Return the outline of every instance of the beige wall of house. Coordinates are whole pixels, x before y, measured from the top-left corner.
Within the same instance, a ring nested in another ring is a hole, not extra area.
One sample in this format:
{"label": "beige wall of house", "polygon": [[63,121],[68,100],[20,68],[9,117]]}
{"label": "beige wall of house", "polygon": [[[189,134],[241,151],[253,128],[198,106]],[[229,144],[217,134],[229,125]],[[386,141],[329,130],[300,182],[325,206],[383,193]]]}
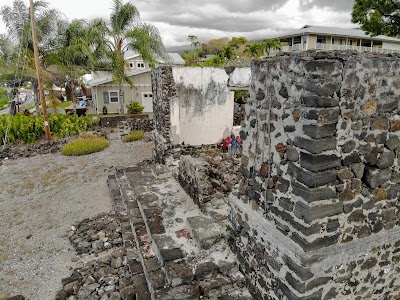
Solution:
{"label": "beige wall of house", "polygon": [[314,49],[316,48],[317,36],[318,35],[310,35],[312,34],[308,35],[308,49]]}
{"label": "beige wall of house", "polygon": [[400,45],[399,43],[389,42],[384,41],[382,44],[382,48],[386,49],[399,50],[400,50]]}
{"label": "beige wall of house", "polygon": [[[144,73],[133,76],[130,77],[132,81],[133,87],[126,83],[123,84],[124,104],[124,111],[127,112],[126,105],[132,102],[138,102],[145,106],[145,112],[152,112],[151,97],[147,97],[152,93],[151,82],[151,76],[150,71],[145,73]],[[101,114],[105,105],[108,113],[119,113],[121,105],[115,97],[118,95],[118,84],[114,81],[112,82],[106,83],[93,88],[94,92],[95,102],[97,106],[98,110],[97,111]],[[104,93],[108,94],[109,103],[104,103]],[[149,103],[144,103],[146,101]],[[117,100],[117,102],[113,101]]]}

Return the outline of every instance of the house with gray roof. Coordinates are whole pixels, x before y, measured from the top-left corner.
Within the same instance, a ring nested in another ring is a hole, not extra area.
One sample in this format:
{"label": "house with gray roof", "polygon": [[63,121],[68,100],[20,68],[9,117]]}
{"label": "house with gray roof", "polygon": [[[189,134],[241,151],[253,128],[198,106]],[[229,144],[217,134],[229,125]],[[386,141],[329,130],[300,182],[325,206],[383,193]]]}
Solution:
{"label": "house with gray roof", "polygon": [[[356,50],[362,52],[398,53],[400,53],[400,39],[381,35],[377,36],[370,36],[360,29],[350,29],[331,27],[308,25],[303,26],[305,27],[272,37],[277,38],[286,45],[282,47],[281,51],[286,52],[312,50]],[[276,49],[271,53],[273,55],[280,51]]]}
{"label": "house with gray roof", "polygon": [[[92,79],[88,82],[92,88],[92,95],[96,113],[101,114],[106,110],[109,113],[122,113],[127,111],[126,106],[132,102],[138,102],[145,107],[143,112],[153,112],[153,103],[151,81],[151,68],[143,59],[140,54],[130,51],[125,52],[126,72],[132,83],[132,87],[125,81],[122,86],[123,94],[123,105],[121,105],[118,95],[119,91],[118,84],[113,78],[110,72],[98,71],[91,71]],[[178,53],[168,53],[168,57],[157,59],[156,67],[168,65],[175,66],[182,66],[186,63]],[[123,106],[124,112],[120,111]]]}

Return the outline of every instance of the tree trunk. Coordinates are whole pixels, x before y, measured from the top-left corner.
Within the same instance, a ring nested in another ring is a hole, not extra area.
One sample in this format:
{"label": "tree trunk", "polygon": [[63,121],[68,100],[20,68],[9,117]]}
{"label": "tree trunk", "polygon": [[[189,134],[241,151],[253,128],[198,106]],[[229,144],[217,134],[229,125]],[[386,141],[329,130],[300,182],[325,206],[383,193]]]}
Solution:
{"label": "tree trunk", "polygon": [[125,113],[124,104],[124,100],[122,86],[122,82],[120,82],[119,85],[119,94],[120,110],[120,114],[124,114]]}
{"label": "tree trunk", "polygon": [[38,118],[40,115],[39,98],[38,84],[37,80],[32,80],[32,84],[34,96],[34,101],[35,105],[36,115]]}

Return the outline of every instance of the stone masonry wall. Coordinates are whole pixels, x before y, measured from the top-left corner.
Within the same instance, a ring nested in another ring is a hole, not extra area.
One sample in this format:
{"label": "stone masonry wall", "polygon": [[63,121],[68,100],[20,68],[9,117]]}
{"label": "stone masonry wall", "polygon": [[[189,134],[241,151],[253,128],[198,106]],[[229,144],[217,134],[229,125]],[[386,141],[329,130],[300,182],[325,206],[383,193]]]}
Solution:
{"label": "stone masonry wall", "polygon": [[250,84],[250,68],[234,68],[162,67],[152,70],[152,71],[153,105],[155,131],[154,136],[156,161],[165,163],[165,159],[180,151],[180,145],[186,145],[197,146],[218,144],[224,138],[231,135],[233,127],[234,96],[231,89],[246,89]]}
{"label": "stone masonry wall", "polygon": [[152,81],[153,103],[153,109],[154,129],[153,135],[154,151],[153,155],[157,163],[165,163],[165,159],[172,154],[173,146],[171,142],[171,129],[170,106],[170,98],[174,97],[176,93],[172,72],[172,67],[163,67],[163,68],[152,69]]}
{"label": "stone masonry wall", "polygon": [[399,261],[400,257],[400,234],[399,201],[400,181],[398,157],[400,148],[400,120],[399,111],[400,89],[400,57],[392,55],[361,54],[356,52],[308,52],[297,55],[285,55],[252,64],[251,96],[246,107],[246,126],[241,132],[244,143],[241,171],[245,177],[230,197],[231,243],[258,299],[392,299],[400,293]]}

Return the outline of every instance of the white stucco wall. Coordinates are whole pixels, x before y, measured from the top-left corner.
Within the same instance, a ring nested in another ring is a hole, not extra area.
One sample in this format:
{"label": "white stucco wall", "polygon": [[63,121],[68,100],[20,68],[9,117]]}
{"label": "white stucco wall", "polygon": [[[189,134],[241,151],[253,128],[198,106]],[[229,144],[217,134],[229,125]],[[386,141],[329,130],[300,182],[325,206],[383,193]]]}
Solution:
{"label": "white stucco wall", "polygon": [[174,144],[183,143],[191,145],[214,144],[219,142],[228,135],[230,135],[233,125],[234,94],[229,90],[228,86],[229,76],[223,68],[176,67],[173,67],[173,73],[176,89],[176,97],[172,99],[170,104],[171,110],[171,127],[172,139]]}
{"label": "white stucco wall", "polygon": [[382,41],[382,48],[385,49],[400,50],[400,43],[388,42],[384,41],[383,43]]}
{"label": "white stucco wall", "polygon": [[251,82],[251,69],[250,67],[247,67],[243,68],[235,68],[233,72],[229,75],[230,79],[229,80],[229,87],[231,90],[234,89],[239,89],[237,90],[244,89],[249,89]]}

